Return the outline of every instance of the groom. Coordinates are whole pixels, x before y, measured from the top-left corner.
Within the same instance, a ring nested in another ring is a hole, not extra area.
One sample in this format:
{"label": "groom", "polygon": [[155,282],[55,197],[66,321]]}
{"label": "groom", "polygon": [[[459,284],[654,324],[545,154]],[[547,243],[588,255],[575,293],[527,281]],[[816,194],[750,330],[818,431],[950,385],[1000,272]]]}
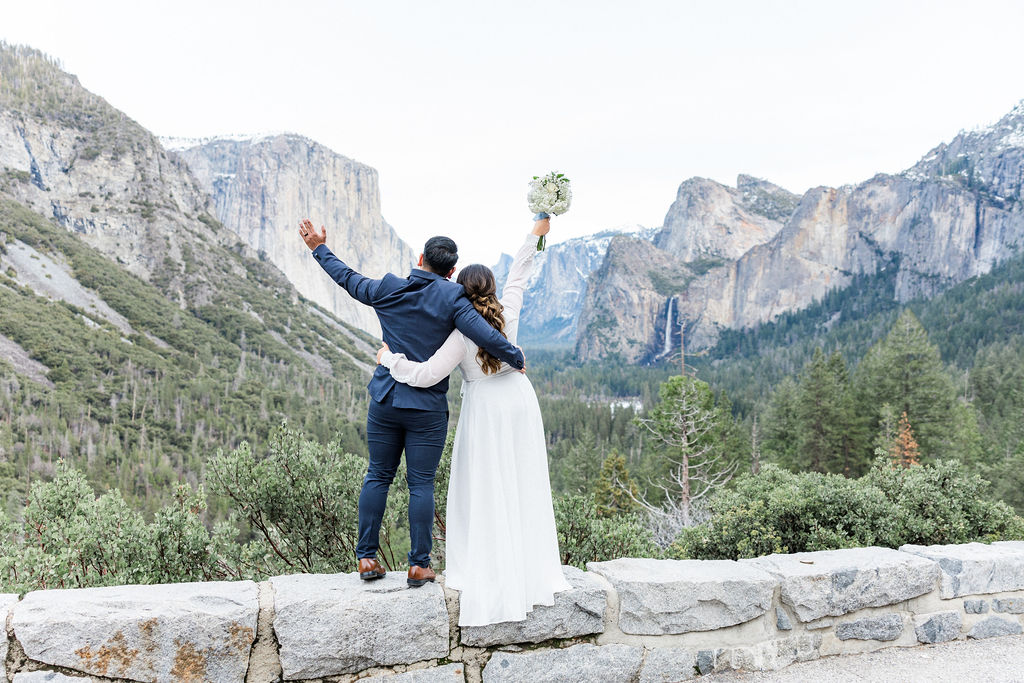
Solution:
{"label": "groom", "polygon": [[[380,528],[389,489],[398,468],[403,448],[406,456],[407,478],[410,494],[409,511],[410,541],[408,584],[415,587],[436,579],[430,565],[434,508],[434,479],[447,434],[448,415],[447,404],[448,377],[430,388],[418,388],[395,382],[387,368],[378,365],[368,387],[371,399],[367,417],[369,464],[359,499],[359,537],[357,548],[360,578],[370,581],[386,575],[376,558]],[[521,351],[483,319],[464,294],[463,287],[446,279],[453,274],[458,256],[456,244],[446,236],[429,238],[415,268],[406,279],[389,273],[378,281],[362,276],[336,257],[326,246],[326,230],[322,225],[319,234],[308,219],[301,221],[298,232],[322,268],[357,301],[374,308],[381,325],[383,340],[393,352],[404,353],[409,360],[426,361],[456,328],[490,354],[513,367],[523,369],[525,360]]]}

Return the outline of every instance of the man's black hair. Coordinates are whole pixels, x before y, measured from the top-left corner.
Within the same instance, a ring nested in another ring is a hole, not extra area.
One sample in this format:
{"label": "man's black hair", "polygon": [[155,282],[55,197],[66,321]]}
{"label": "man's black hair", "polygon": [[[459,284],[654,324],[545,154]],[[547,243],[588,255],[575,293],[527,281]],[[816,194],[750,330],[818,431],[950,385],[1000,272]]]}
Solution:
{"label": "man's black hair", "polygon": [[454,241],[447,237],[441,236],[435,236],[426,241],[423,253],[424,259],[431,271],[445,277],[454,267],[458,259],[457,246]]}

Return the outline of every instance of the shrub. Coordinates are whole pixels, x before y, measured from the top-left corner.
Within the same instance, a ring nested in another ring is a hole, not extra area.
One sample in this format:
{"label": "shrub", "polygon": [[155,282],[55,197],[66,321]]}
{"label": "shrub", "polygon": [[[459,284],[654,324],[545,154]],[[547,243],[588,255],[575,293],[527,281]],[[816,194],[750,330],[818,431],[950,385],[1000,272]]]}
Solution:
{"label": "shrub", "polygon": [[999,540],[1005,538],[1024,538],[1024,519],[1017,516],[1008,504],[993,499],[989,483],[976,474],[968,474],[960,461],[938,461],[933,465],[906,468],[885,466],[884,461],[879,461],[864,479],[866,483],[879,489],[891,500],[898,503],[899,513],[900,543],[941,544]]}
{"label": "shrub", "polygon": [[31,488],[22,524],[13,524],[4,517],[0,520],[0,582],[3,590],[21,592],[38,589],[204,580],[222,578],[226,575],[216,561],[210,535],[199,517],[205,508],[203,491],[181,486],[177,489],[174,502],[157,513],[153,522],[147,524],[140,512],[131,509],[117,490],[96,497],[82,473],[60,461],[53,481],[35,483]]}
{"label": "shrub", "polygon": [[[285,424],[270,435],[267,457],[258,457],[246,442],[227,455],[220,451],[207,465],[206,480],[212,492],[230,499],[237,514],[255,535],[245,553],[261,574],[304,572],[308,573],[350,571],[354,562],[357,537],[358,500],[366,465],[365,458],[341,451],[337,443],[326,446],[302,438],[298,431]],[[398,485],[392,487],[382,529],[381,561],[393,569],[402,559],[391,551],[390,533],[398,524],[398,513],[407,507],[408,490]],[[404,478],[400,471],[395,484]]]}
{"label": "shrub", "polygon": [[894,548],[906,543],[933,544],[996,540],[1002,538],[1024,538],[1024,523],[1006,504],[985,499],[987,484],[977,476],[966,474],[959,463],[950,461],[908,468],[892,468],[882,458],[865,477],[850,480],[840,475],[792,472],[767,464],[759,474],[747,474],[737,479],[734,488],[719,493],[711,502],[712,517],[707,523],[683,530],[667,553],[675,558],[736,559],[775,553],[788,553],[876,545]]}
{"label": "shrub", "polygon": [[562,563],[584,568],[588,561],[601,561],[624,557],[657,557],[659,552],[644,524],[644,518],[638,513],[627,513],[610,516],[601,516],[592,495],[574,494],[554,500],[554,509],[561,559]]}

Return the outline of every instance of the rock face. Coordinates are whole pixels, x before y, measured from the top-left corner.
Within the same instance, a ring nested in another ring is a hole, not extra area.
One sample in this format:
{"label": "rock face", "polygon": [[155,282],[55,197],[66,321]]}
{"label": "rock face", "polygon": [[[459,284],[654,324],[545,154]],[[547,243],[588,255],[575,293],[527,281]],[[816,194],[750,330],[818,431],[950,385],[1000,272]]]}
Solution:
{"label": "rock face", "polygon": [[275,596],[274,630],[280,645],[280,659],[285,679],[316,678],[356,672],[371,667],[415,662],[444,657],[448,654],[449,621],[442,588],[433,582],[412,590],[406,584],[404,576],[392,572],[382,579],[372,582],[361,582],[357,573],[330,575],[297,575],[271,578]]}
{"label": "rock face", "polygon": [[152,134],[80,85],[77,78],[60,70],[57,64],[37,51],[3,47],[4,57],[17,64],[24,74],[23,90],[0,90],[0,190],[44,216],[53,219],[144,280],[158,279],[189,303],[203,303],[213,294],[211,274],[223,265],[207,262],[218,250],[236,241],[228,231],[200,220],[208,217],[209,200],[183,162],[166,152]]}
{"label": "rock face", "polygon": [[[706,346],[718,337],[717,325],[728,316],[728,306],[714,300],[716,290],[729,286],[729,265],[750,249],[771,239],[782,227],[782,222],[795,206],[798,197],[770,183],[741,175],[735,189],[700,177],[683,182],[660,230],[654,235],[654,250],[612,240],[602,266],[590,276],[577,331],[577,356],[588,361],[616,353],[629,362],[655,359],[679,348],[679,322],[686,320],[687,348]],[[715,320],[710,326],[695,324],[705,318]],[[707,304],[717,310],[705,310]]]}
{"label": "rock face", "polygon": [[777,581],[767,573],[751,566],[725,560],[720,561],[633,559],[624,558],[606,562],[588,562],[588,569],[605,577],[617,591],[619,598],[619,626],[624,633],[648,635],[674,634],[711,630],[746,622],[763,614],[769,609]]}
{"label": "rock face", "polygon": [[941,570],[941,597],[947,598],[1024,589],[1024,548],[1010,544],[991,544],[971,543],[958,545],[937,545],[929,546],[907,545],[901,547],[900,551],[921,556],[937,562]]}
{"label": "rock face", "polygon": [[14,609],[12,626],[29,659],[100,676],[167,682],[244,681],[251,647],[255,636],[258,608],[257,585],[251,581],[180,584],[172,586],[128,586],[66,590],[48,590],[29,593]]}
{"label": "rock face", "polygon": [[[218,324],[234,313],[252,316],[271,330],[270,337],[293,336],[288,344],[321,373],[331,373],[342,380],[341,364],[326,364],[316,349],[329,349],[353,360],[352,374],[361,381],[366,348],[352,353],[353,339],[362,337],[327,315],[329,325],[344,328],[345,341],[307,334],[310,350],[294,342],[294,333],[321,311],[302,303],[282,272],[270,264],[258,261],[258,252],[213,217],[213,202],[182,159],[164,149],[155,136],[98,96],[84,89],[75,77],[62,71],[57,63],[36,50],[0,45],[3,78],[0,82],[0,202],[10,200],[56,223],[151,285],[188,315],[202,318],[205,324]],[[132,327],[104,303],[78,285],[67,287],[68,263],[46,272],[54,280],[33,279],[27,268],[17,279],[45,296],[55,289],[57,297],[95,311],[129,335]],[[297,318],[281,322],[276,304],[281,301],[293,303]],[[88,273],[72,273],[81,282]],[[14,249],[4,263],[16,258]]]}
{"label": "rock face", "polygon": [[[817,187],[798,198],[765,182],[741,177],[735,190],[700,178],[685,181],[654,244],[670,257],[689,264],[698,277],[674,279],[684,303],[677,314],[687,320],[687,348],[695,350],[714,345],[720,329],[751,327],[785,312],[804,308],[829,290],[846,286],[855,274],[896,267],[894,299],[901,302],[932,295],[973,276],[983,274],[1024,247],[1024,205],[1020,178],[1024,175],[1024,101],[992,127],[958,136],[949,144],[937,147],[912,168],[898,175],[878,175],[858,185],[839,188]],[[608,318],[601,328],[579,327],[578,347],[584,360],[594,359],[614,349],[610,341],[632,340],[639,348],[655,348],[665,311],[656,304]],[[630,262],[606,262],[601,278],[592,280],[581,319],[607,297],[606,289],[629,289]],[[599,346],[588,337],[600,334],[607,340]],[[638,335],[635,317],[648,321]],[[635,287],[646,287],[641,276]]]}
{"label": "rock face", "polygon": [[594,577],[574,567],[567,566],[562,569],[573,589],[555,594],[554,606],[537,606],[529,613],[524,621],[502,623],[473,627],[462,627],[461,632],[461,642],[466,645],[481,647],[500,644],[521,643],[535,643],[558,638],[568,638],[602,632],[604,628],[604,619],[607,597],[604,589]]}
{"label": "rock face", "polygon": [[[533,272],[528,282],[519,331],[519,342],[542,346],[572,346],[576,342],[577,326],[585,297],[588,277],[601,266],[610,243],[617,234],[649,241],[656,231],[633,226],[598,233],[585,237],[572,239],[549,246],[535,257]],[[493,268],[500,292],[513,258],[503,253],[502,260]]]}
{"label": "rock face", "polygon": [[306,217],[327,228],[329,246],[342,260],[364,275],[375,278],[391,272],[405,277],[417,256],[382,218],[378,177],[375,169],[342,156],[317,143],[297,135],[278,135],[244,140],[216,139],[174,152],[186,162],[204,190],[212,196],[214,216],[246,243],[276,265],[302,294],[346,321],[377,335],[380,326],[371,309],[355,301],[321,270],[297,235],[297,222]]}
{"label": "rock face", "polygon": [[947,611],[930,614],[914,616],[915,631],[918,641],[922,643],[935,643],[944,642],[958,638],[962,628],[962,617],[960,613],[955,611]]}
{"label": "rock face", "polygon": [[669,209],[664,222],[664,226],[655,239],[656,246],[686,263],[706,259],[720,259],[734,261],[755,246],[766,242],[777,234],[797,204],[799,197],[765,181],[742,175],[738,177],[736,189],[702,178],[693,178],[683,182],[678,190],[676,199]]}
{"label": "rock face", "polygon": [[491,657],[483,671],[483,683],[509,682],[554,683],[600,681],[604,683],[628,683],[636,678],[640,668],[643,654],[643,648],[617,644],[602,646],[580,644],[565,649],[517,654],[498,652]]}
{"label": "rock face", "polygon": [[807,622],[824,617],[839,616],[862,608],[890,605],[928,592],[933,589],[939,571],[934,563],[912,555],[885,548],[857,548],[770,556],[740,561],[740,563],[759,568],[777,577],[781,584],[781,600],[793,610],[800,622]]}
{"label": "rock face", "polygon": [[[683,264],[647,241],[632,237],[618,236],[612,239],[601,267],[589,277],[585,305],[579,319],[576,353],[580,359],[598,358],[617,353],[628,363],[656,356],[665,347],[666,319],[670,300],[680,292],[678,282],[691,280],[693,275]],[[677,334],[670,323],[669,334]],[[652,311],[662,311],[657,315],[652,315]]]}

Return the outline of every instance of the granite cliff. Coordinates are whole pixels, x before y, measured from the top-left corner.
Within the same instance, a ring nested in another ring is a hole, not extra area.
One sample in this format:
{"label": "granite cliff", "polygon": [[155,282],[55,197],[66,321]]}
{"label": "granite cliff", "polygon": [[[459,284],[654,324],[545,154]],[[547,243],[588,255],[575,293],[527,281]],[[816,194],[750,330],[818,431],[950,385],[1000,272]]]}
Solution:
{"label": "granite cliff", "polygon": [[[99,96],[83,88],[77,78],[61,69],[59,63],[36,50],[0,44],[0,195],[54,222],[171,300],[183,315],[218,326],[231,343],[245,345],[244,332],[268,336],[261,353],[287,343],[315,370],[358,379],[370,358],[367,338],[304,302],[281,271],[258,258],[258,252],[213,217],[214,203],[183,160],[165,150],[155,136]],[[116,326],[127,332],[126,323],[105,309],[94,293],[76,294],[86,273],[75,272],[68,264],[54,264],[67,271],[66,287],[52,286],[54,275],[45,277],[24,266],[15,279],[19,284],[31,286],[38,293],[76,305],[85,300]],[[308,324],[331,330],[328,340],[310,337],[303,343],[285,342]],[[270,311],[287,302],[295,313],[289,321]],[[31,245],[37,252],[24,263],[42,261],[44,253],[54,245]],[[338,355],[333,371],[322,355]],[[11,258],[28,248],[15,243]]]}
{"label": "granite cliff", "polygon": [[5,489],[11,500],[26,500],[29,483],[52,477],[61,460],[82,471],[95,490],[118,489],[131,504],[150,513],[199,481],[208,455],[248,442],[254,450],[267,447],[270,427],[286,420],[356,453],[366,446],[356,421],[365,409],[363,385],[373,366],[372,338],[301,296],[282,273],[211,215],[213,202],[184,163],[165,150],[154,136],[61,69],[59,63],[34,50],[0,44],[0,387],[0,414],[7,416],[0,451],[7,474]]}
{"label": "granite cliff", "polygon": [[175,151],[191,170],[201,186],[213,199],[213,215],[243,241],[280,269],[300,293],[346,321],[376,335],[380,326],[372,310],[358,303],[324,274],[309,257],[308,250],[296,235],[297,221],[305,216],[327,227],[329,245],[351,266],[369,277],[379,277],[388,272],[406,275],[417,255],[381,216],[378,176],[375,169],[340,155],[318,143],[297,135],[284,134],[243,140],[215,139]]}
{"label": "granite cliff", "polygon": [[[638,226],[630,226],[600,232],[589,236],[571,239],[549,246],[535,257],[535,266],[528,283],[519,331],[519,342],[538,346],[572,346],[576,340],[578,323],[586,291],[588,277],[601,266],[612,240],[619,236],[629,236],[649,242],[656,231]],[[504,253],[494,270],[500,291],[511,265],[512,257]],[[556,221],[554,227],[557,235]]]}
{"label": "granite cliff", "polygon": [[207,257],[218,249],[232,246],[237,241],[208,215],[209,200],[183,163],[168,155],[151,133],[80,85],[77,78],[61,70],[56,63],[32,49],[0,47],[0,166],[5,194],[58,223],[147,281],[159,278],[182,304],[208,302],[219,271],[232,266]]}
{"label": "granite cliff", "polygon": [[[803,309],[831,289],[845,287],[856,273],[873,273],[893,263],[897,266],[895,297],[899,302],[931,296],[969,278],[989,272],[994,265],[1018,252],[1024,240],[1024,205],[1020,191],[1024,177],[1024,101],[993,126],[959,135],[951,142],[937,147],[910,169],[895,175],[881,174],[855,186],[813,188],[798,199],[773,185],[741,176],[736,190],[700,178],[685,181],[654,244],[673,261],[659,277],[673,281],[674,287],[662,287],[662,299],[646,296],[643,310],[626,312],[607,307],[614,290],[649,288],[650,276],[629,279],[637,265],[623,254],[609,253],[598,277],[590,279],[581,317],[593,323],[580,327],[576,346],[581,360],[594,360],[615,347],[629,362],[651,361],[665,345],[665,331],[684,321],[688,348],[698,349],[714,345],[721,329],[752,327],[784,312]],[[671,297],[676,320],[665,326]],[[682,263],[690,269],[684,277],[673,276]]]}

